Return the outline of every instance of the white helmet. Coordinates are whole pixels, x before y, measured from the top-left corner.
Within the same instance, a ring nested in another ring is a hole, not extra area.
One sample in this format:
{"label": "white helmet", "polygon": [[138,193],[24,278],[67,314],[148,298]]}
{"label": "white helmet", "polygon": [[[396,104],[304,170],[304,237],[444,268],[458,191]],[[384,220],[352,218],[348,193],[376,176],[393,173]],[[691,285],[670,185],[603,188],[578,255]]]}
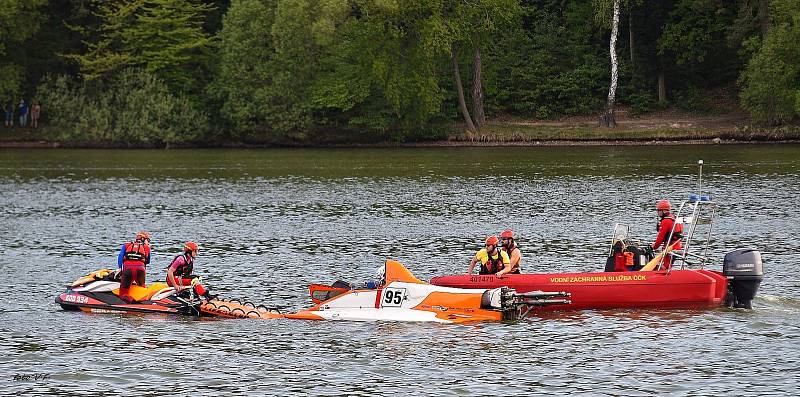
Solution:
{"label": "white helmet", "polygon": [[376,280],[378,280],[382,286],[385,282],[385,273],[386,269],[385,268],[385,264],[376,268],[375,273]]}

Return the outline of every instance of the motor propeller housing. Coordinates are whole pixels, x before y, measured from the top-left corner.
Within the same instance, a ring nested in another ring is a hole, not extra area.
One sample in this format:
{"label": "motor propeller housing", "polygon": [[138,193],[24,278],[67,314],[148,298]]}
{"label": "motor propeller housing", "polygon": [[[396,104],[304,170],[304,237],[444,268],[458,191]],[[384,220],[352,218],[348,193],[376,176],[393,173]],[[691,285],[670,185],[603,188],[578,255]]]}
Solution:
{"label": "motor propeller housing", "polygon": [[567,305],[571,303],[569,299],[570,293],[559,291],[550,292],[538,291],[531,291],[523,293],[518,293],[513,289],[505,286],[488,290],[484,292],[481,298],[481,308],[486,309],[502,311],[508,314],[505,319],[515,319],[519,317],[524,317],[532,308],[553,305]]}
{"label": "motor propeller housing", "polygon": [[738,308],[752,308],[751,301],[755,296],[760,285],[763,279],[763,264],[760,252],[754,249],[739,249],[725,254],[723,266],[723,275],[728,278],[728,295],[726,298],[726,306],[730,306]]}

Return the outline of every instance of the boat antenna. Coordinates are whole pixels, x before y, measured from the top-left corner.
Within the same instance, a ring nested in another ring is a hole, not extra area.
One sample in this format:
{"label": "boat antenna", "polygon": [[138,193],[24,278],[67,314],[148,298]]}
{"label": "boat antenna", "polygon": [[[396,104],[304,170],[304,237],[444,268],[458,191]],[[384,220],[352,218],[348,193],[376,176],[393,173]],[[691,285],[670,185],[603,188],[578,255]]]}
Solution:
{"label": "boat antenna", "polygon": [[702,194],[702,173],[703,161],[701,158],[699,161],[698,159],[699,171],[698,191],[698,194]]}

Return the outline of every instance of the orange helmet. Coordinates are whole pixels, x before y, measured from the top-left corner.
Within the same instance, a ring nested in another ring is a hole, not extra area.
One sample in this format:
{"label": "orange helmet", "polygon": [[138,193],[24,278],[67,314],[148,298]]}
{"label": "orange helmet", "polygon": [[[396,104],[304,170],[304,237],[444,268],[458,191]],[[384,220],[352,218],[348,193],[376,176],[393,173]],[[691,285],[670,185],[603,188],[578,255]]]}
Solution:
{"label": "orange helmet", "polygon": [[501,233],[501,238],[514,238],[514,233],[509,228]]}
{"label": "orange helmet", "polygon": [[189,241],[187,242],[186,242],[183,248],[184,251],[187,252],[195,251],[195,252],[199,250],[198,244],[194,242],[190,241]]}
{"label": "orange helmet", "polygon": [[135,237],[135,240],[140,241],[150,240],[151,238],[151,234],[145,231],[141,231],[137,233]]}
{"label": "orange helmet", "polygon": [[657,210],[666,210],[668,211],[672,209],[671,203],[667,199],[663,199],[659,201],[658,200],[656,207]]}
{"label": "orange helmet", "polygon": [[493,235],[486,238],[486,245],[494,245],[496,246],[499,242],[499,240],[497,236]]}

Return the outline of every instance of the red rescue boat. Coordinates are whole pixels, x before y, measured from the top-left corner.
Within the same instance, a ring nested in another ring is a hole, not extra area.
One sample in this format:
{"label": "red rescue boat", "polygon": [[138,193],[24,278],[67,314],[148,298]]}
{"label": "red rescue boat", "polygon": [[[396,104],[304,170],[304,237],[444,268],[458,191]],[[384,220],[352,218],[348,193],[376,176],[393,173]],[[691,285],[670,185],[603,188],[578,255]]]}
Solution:
{"label": "red rescue boat", "polygon": [[[724,306],[749,308],[763,277],[763,267],[760,252],[753,249],[741,249],[730,252],[725,255],[722,271],[706,270],[708,244],[716,206],[708,196],[692,195],[679,209],[673,229],[681,227],[688,233],[680,238],[683,247],[679,250],[668,249],[656,256],[647,257],[647,250],[628,237],[628,226],[615,224],[606,272],[527,274],[512,274],[499,278],[493,275],[456,275],[436,277],[430,281],[434,285],[463,288],[495,288],[507,286],[521,293],[532,291],[563,291],[571,294],[571,304],[546,306],[541,310],[566,310],[632,308],[706,308]],[[622,251],[634,253],[638,262],[630,267],[631,271],[615,272],[613,262]],[[670,269],[658,270],[664,267],[664,257],[672,256],[673,265]]]}

